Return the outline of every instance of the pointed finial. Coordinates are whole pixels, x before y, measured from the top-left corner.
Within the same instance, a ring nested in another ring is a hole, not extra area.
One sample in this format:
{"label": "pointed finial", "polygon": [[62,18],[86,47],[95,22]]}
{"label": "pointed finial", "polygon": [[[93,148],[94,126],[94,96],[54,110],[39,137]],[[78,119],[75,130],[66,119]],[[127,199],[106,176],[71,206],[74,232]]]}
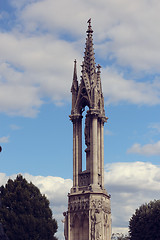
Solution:
{"label": "pointed finial", "polygon": [[84,60],[81,65],[82,69],[82,73],[85,69]]}
{"label": "pointed finial", "polygon": [[90,26],[91,24],[91,18],[86,22],[89,23]]}
{"label": "pointed finial", "polygon": [[97,66],[98,72],[100,72],[101,67],[99,63]]}
{"label": "pointed finial", "polygon": [[73,80],[77,80],[77,73],[76,64],[77,62],[75,58],[74,63],[74,67]]}
{"label": "pointed finial", "polygon": [[91,25],[91,18],[86,22],[89,23],[87,33],[93,33],[93,31]]}
{"label": "pointed finial", "polygon": [[77,74],[76,62],[77,62],[75,58],[74,63],[74,67],[73,76],[73,80],[71,90],[71,92],[78,91],[78,87]]}

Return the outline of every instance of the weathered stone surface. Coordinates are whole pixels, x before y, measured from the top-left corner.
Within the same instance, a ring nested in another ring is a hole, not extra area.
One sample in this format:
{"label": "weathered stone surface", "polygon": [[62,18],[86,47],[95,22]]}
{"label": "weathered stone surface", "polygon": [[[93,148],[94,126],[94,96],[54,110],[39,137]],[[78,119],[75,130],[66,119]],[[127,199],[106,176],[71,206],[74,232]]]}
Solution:
{"label": "weathered stone surface", "polygon": [[[93,44],[93,40],[92,36],[93,32],[91,25],[91,19],[88,22],[86,45],[84,56],[84,61],[82,65],[82,75],[80,85],[78,82],[76,68],[76,60],[74,64],[73,83],[71,88],[72,96],[72,108],[70,118],[73,124],[73,186],[68,197],[68,211],[63,215],[65,216],[64,223],[64,234],[66,240],[111,240],[111,218],[110,197],[104,187],[104,129],[104,124],[107,120],[104,108],[104,100],[102,90],[100,74],[100,65],[98,65],[96,69],[95,62]],[[86,167],[85,171],[82,171],[82,141],[85,140],[86,150],[85,148],[86,156]],[[85,139],[82,139],[82,116],[86,106],[89,108],[85,117],[85,126],[84,133]]]}

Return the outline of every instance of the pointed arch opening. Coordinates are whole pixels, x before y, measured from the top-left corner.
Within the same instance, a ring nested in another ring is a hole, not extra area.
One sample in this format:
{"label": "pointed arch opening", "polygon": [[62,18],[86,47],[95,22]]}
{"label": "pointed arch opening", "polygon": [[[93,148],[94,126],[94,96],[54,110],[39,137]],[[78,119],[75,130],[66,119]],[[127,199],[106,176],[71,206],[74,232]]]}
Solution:
{"label": "pointed arch opening", "polygon": [[[79,101],[78,107],[78,111],[79,113],[83,113],[86,106],[89,108],[90,106],[89,99],[88,101],[88,97],[85,93],[84,95],[82,95]],[[84,89],[83,87],[84,91],[86,91],[85,87]]]}
{"label": "pointed arch opening", "polygon": [[82,90],[82,97],[80,99],[78,106],[78,110],[79,112],[82,116],[82,134],[81,132],[82,140],[82,172],[86,170],[87,170],[87,156],[88,146],[87,146],[90,140],[88,139],[90,138],[89,133],[89,128],[87,118],[87,113],[90,107],[90,105],[89,100],[87,95],[86,90],[84,87]]}

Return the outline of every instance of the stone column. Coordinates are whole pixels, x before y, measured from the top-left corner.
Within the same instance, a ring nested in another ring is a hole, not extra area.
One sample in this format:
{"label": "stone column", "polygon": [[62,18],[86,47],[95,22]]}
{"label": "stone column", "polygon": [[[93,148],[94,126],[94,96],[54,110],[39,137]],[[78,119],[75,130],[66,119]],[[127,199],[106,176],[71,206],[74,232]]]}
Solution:
{"label": "stone column", "polygon": [[100,127],[101,131],[101,132],[100,136],[101,134],[100,139],[101,143],[100,144],[101,148],[100,153],[101,151],[101,169],[102,183],[102,188],[104,188],[104,123],[105,122],[101,121],[101,129]]}
{"label": "stone column", "polygon": [[73,187],[77,186],[76,185],[75,172],[76,174],[76,124],[74,120],[73,122]]}
{"label": "stone column", "polygon": [[79,148],[78,157],[78,172],[79,174],[82,170],[82,117],[83,116],[79,117],[78,126],[79,134],[78,132],[79,135],[78,139],[79,143],[78,141]]}
{"label": "stone column", "polygon": [[90,114],[90,151],[89,160],[90,164],[89,168],[90,172],[90,184],[94,183],[93,182],[93,140],[91,139],[93,139],[92,135],[93,137],[92,119]]}
{"label": "stone column", "polygon": [[93,136],[92,142],[93,140],[92,145],[92,150],[93,170],[92,174],[93,180],[93,185],[97,185],[98,183],[98,178],[97,163],[97,117],[95,116],[93,116],[92,121],[92,135],[93,133],[92,138]]}
{"label": "stone column", "polygon": [[98,164],[97,162],[98,166],[98,174],[101,174],[101,157],[100,150],[101,152],[100,145],[100,140],[101,128],[101,124],[99,120],[98,119],[97,125],[98,123],[97,128],[97,158]]}
{"label": "stone column", "polygon": [[92,210],[90,208],[89,213],[89,239],[87,240],[92,240],[93,239],[92,234],[92,225],[91,216],[91,212]]}
{"label": "stone column", "polygon": [[80,114],[76,114],[78,115],[70,116],[73,123],[73,186],[74,188],[78,187],[79,183],[78,182],[78,175],[82,170],[82,116]]}
{"label": "stone column", "polygon": [[76,147],[75,162],[75,184],[77,188],[78,186],[78,164],[79,150],[79,135],[78,122],[76,118],[76,145],[75,143]]}
{"label": "stone column", "polygon": [[[68,213],[68,239],[67,240],[71,240],[71,237],[70,237],[70,230],[71,230],[70,225],[72,224],[70,223],[70,213]],[[66,240],[66,239],[65,239]]]}

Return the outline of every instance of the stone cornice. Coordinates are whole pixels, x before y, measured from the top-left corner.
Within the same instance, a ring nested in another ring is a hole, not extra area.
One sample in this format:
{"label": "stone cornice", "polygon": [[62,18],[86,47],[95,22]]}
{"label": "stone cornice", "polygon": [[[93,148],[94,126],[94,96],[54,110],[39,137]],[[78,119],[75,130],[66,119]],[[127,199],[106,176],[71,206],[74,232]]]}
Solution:
{"label": "stone cornice", "polygon": [[103,114],[100,113],[100,110],[96,109],[90,109],[87,113],[87,115],[91,115],[92,117],[97,116],[97,118],[101,120],[104,124],[105,121],[106,123],[108,119],[108,117],[107,117]]}
{"label": "stone cornice", "polygon": [[84,117],[80,114],[72,114],[70,115],[69,116],[71,121],[73,122],[75,120],[79,120],[83,118]]}

